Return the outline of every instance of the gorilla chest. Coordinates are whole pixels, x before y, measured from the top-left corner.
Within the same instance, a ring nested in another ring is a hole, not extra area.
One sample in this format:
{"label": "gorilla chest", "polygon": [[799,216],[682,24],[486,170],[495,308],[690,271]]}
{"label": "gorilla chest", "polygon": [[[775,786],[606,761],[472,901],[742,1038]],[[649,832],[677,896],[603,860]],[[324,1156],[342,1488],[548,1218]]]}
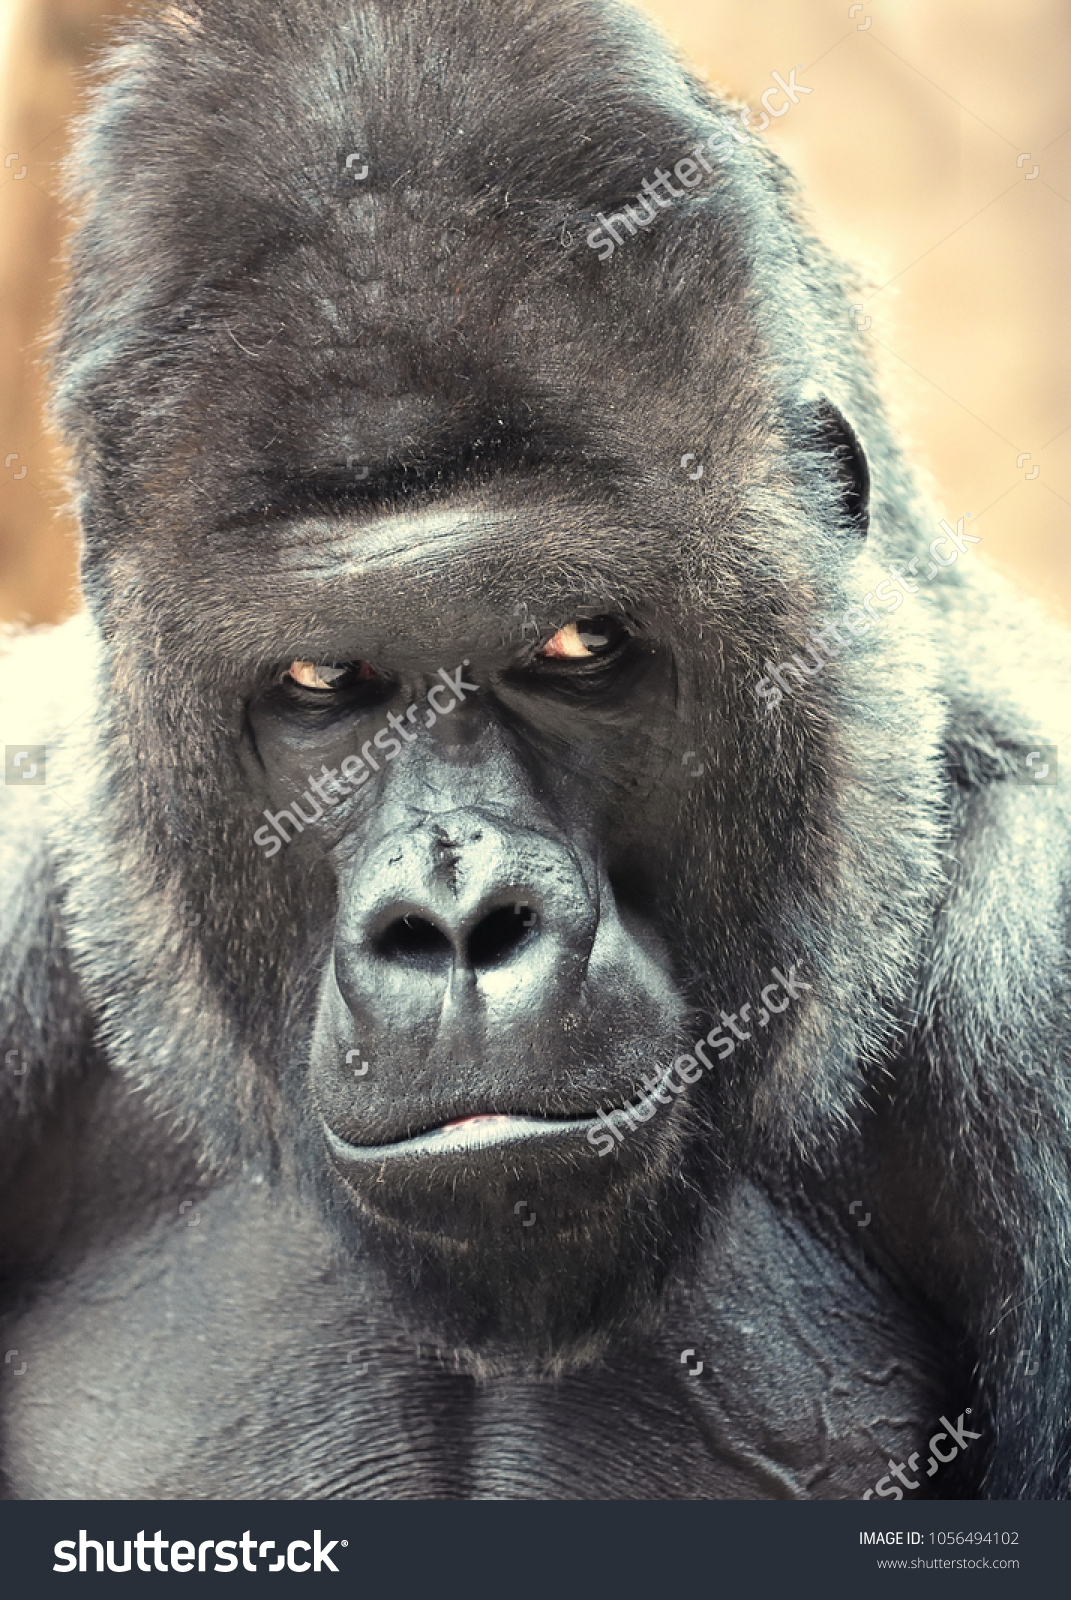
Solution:
{"label": "gorilla chest", "polygon": [[557,1380],[500,1376],[479,1383],[422,1351],[384,1306],[372,1273],[337,1273],[308,1219],[235,1196],[211,1197],[166,1233],[87,1259],[5,1326],[5,1347],[20,1351],[4,1378],[4,1461],[9,1493],[17,1497],[303,1498],[640,1497],[858,1498],[883,1474],[888,1457],[918,1449],[942,1404],[920,1336],[891,1300],[885,1304],[814,1243],[804,1248],[753,1190],[735,1205],[729,1230],[699,1285],[671,1296],[659,1333]]}

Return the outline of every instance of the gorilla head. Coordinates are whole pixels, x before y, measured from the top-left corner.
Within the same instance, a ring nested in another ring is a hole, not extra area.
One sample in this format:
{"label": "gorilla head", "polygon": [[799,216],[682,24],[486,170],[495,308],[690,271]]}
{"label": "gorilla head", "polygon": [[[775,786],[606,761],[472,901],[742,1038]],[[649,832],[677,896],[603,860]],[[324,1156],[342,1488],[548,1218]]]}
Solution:
{"label": "gorilla head", "polygon": [[[345,1253],[375,1258],[421,1331],[470,1362],[581,1360],[652,1315],[735,1172],[813,1143],[860,1095],[859,1067],[889,1039],[935,878],[934,722],[912,620],[817,651],[822,624],[882,577],[876,562],[918,545],[917,511],[868,379],[841,274],[801,226],[787,173],[634,15],[601,0],[309,0],[283,9],[248,0],[190,0],[136,26],[113,57],[83,132],[75,179],[80,219],[58,352],[58,413],[76,459],[96,713],[69,755],[94,817],[70,835],[76,955],[113,1059],[225,1181],[245,1166],[317,1198]],[[772,714],[755,692],[764,663],[810,658],[813,677]],[[760,991],[795,967],[794,1003],[758,1022]],[[648,1115],[619,1138],[598,1117],[642,1096]],[[696,1069],[693,1043],[720,1030],[727,1044]],[[683,1052],[692,1062],[667,1090],[662,1077]]]}

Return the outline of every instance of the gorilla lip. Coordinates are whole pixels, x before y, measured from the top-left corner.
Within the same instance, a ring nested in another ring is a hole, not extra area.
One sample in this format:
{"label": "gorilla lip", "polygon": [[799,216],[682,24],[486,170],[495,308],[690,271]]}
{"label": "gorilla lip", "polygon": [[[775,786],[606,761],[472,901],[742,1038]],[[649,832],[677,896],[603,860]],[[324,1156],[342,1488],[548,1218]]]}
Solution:
{"label": "gorilla lip", "polygon": [[357,1145],[344,1140],[325,1123],[324,1128],[326,1139],[333,1154],[345,1161],[379,1162],[419,1155],[442,1155],[465,1154],[496,1146],[535,1139],[548,1139],[586,1132],[598,1123],[592,1117],[551,1119],[512,1114],[480,1113],[454,1120],[406,1139],[375,1145]]}

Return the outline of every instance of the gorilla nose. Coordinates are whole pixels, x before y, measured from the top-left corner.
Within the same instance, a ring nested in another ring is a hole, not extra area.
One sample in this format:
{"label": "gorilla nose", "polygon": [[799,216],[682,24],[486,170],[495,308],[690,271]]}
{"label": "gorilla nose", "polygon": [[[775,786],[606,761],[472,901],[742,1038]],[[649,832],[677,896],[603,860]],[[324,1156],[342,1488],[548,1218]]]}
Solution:
{"label": "gorilla nose", "polygon": [[546,1002],[576,992],[582,982],[597,930],[596,902],[575,856],[563,841],[468,810],[386,837],[353,869],[352,882],[343,883],[334,963],[340,989],[351,1009],[375,1009],[397,990],[391,1010],[422,1011],[448,985],[499,991],[506,980],[538,991]]}
{"label": "gorilla nose", "polygon": [[387,962],[410,963],[416,966],[456,965],[476,973],[506,964],[517,957],[526,943],[539,934],[540,914],[525,902],[518,900],[488,910],[469,928],[462,918],[444,926],[431,916],[409,911],[390,921],[384,930],[374,938],[373,945],[380,959]]}

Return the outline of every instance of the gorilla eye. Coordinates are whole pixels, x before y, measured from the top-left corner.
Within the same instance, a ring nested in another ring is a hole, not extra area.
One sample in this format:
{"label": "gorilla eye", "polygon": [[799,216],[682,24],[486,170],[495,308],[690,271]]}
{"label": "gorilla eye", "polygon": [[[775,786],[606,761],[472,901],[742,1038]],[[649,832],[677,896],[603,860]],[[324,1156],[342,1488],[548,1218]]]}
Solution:
{"label": "gorilla eye", "polygon": [[349,689],[359,684],[381,681],[383,675],[369,662],[361,660],[356,662],[332,663],[308,661],[293,661],[286,672],[285,678],[301,687],[311,691],[335,693]]}
{"label": "gorilla eye", "polygon": [[612,653],[628,635],[624,626],[611,617],[601,616],[591,619],[582,619],[569,624],[557,632],[538,653],[538,659],[590,659]]}

